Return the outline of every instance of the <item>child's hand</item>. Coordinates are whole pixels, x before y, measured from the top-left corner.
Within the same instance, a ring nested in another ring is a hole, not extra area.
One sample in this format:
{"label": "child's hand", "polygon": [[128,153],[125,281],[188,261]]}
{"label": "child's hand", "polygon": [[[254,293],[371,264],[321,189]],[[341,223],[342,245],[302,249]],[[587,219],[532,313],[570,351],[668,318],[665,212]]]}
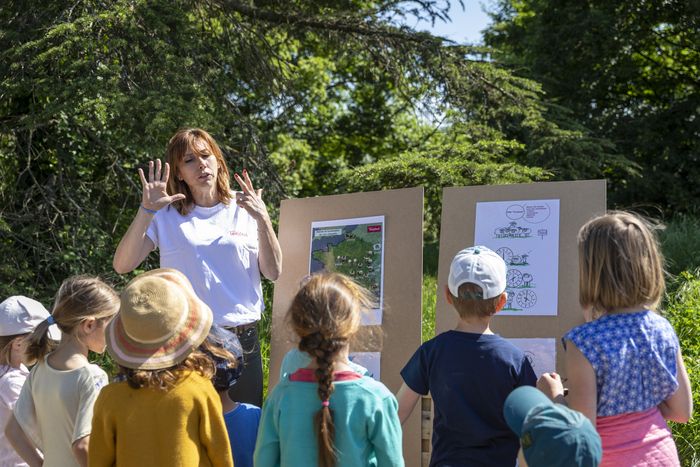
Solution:
{"label": "child's hand", "polygon": [[556,398],[564,396],[564,389],[560,375],[554,372],[549,373],[543,373],[537,381],[536,387],[551,399],[553,400]]}

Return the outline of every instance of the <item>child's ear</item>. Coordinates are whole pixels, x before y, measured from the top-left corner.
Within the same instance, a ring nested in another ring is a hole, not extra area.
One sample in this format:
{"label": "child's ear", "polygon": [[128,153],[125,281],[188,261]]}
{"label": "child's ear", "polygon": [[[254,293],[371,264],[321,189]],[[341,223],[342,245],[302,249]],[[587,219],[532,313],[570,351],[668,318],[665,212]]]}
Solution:
{"label": "child's ear", "polygon": [[499,297],[499,299],[496,306],[496,312],[500,311],[505,305],[507,301],[507,292],[504,291]]}
{"label": "child's ear", "polygon": [[444,287],[446,299],[448,304],[451,305],[453,305],[453,301],[454,301],[453,297],[449,289],[449,286],[445,285]]}
{"label": "child's ear", "polygon": [[11,349],[13,350],[17,350],[17,351],[21,350],[24,343],[27,338],[26,336],[20,336],[15,338],[14,338],[11,343]]}
{"label": "child's ear", "polygon": [[90,333],[95,330],[97,326],[97,322],[96,318],[92,317],[84,319],[81,323],[81,326],[84,333]]}

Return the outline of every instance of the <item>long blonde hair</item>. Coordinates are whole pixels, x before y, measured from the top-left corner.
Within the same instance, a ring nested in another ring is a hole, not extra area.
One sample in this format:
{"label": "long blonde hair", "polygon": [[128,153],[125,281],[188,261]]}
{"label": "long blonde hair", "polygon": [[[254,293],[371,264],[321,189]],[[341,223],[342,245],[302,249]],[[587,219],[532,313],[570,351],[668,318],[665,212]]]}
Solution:
{"label": "long blonde hair", "polygon": [[318,395],[321,402],[320,407],[314,418],[318,447],[319,467],[334,467],[337,460],[334,444],[334,432],[333,413],[328,403],[333,390],[333,373],[335,361],[340,351],[347,346],[359,329],[362,313],[374,307],[374,300],[369,292],[346,276],[336,273],[322,273],[314,275],[303,285],[294,298],[287,315],[293,329],[300,339],[299,349],[310,354],[318,366],[315,372],[318,383]]}
{"label": "long blonde hair", "polygon": [[50,325],[49,319],[53,320],[63,334],[73,335],[78,325],[88,318],[103,319],[109,318],[118,312],[120,303],[117,293],[108,285],[96,277],[81,275],[68,278],[61,285],[57,294],[50,318],[38,324],[30,338],[30,343],[27,350],[27,357],[33,360],[40,360],[57,346],[57,342],[50,339],[48,331]]}
{"label": "long blonde hair", "polygon": [[194,202],[193,196],[187,184],[178,178],[179,174],[178,164],[189,151],[198,156],[202,154],[194,143],[203,142],[217,161],[218,166],[217,179],[217,194],[220,202],[228,206],[232,198],[230,188],[230,175],[222,151],[212,136],[203,129],[195,128],[184,128],[177,131],[175,135],[170,139],[166,151],[166,158],[172,170],[167,186],[168,195],[184,194],[187,198],[171,203],[182,215],[187,214]]}
{"label": "long blonde hair", "polygon": [[612,211],[588,222],[580,230],[578,236],[579,264],[579,302],[585,308],[592,307],[594,316],[620,309],[641,305],[646,305],[655,310],[661,300],[665,289],[663,259],[659,245],[650,222],[633,213],[621,211]]}

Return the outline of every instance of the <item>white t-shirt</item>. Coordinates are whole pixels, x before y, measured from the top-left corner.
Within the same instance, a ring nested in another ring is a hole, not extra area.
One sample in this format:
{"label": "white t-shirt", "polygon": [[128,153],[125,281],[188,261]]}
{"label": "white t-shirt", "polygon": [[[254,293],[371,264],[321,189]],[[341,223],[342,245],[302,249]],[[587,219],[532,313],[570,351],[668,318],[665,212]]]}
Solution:
{"label": "white t-shirt", "polygon": [[146,234],[160,251],[160,266],[177,269],[187,276],[197,294],[213,311],[215,323],[224,326],[235,326],[258,321],[264,308],[258,260],[258,243],[257,222],[243,209],[232,202],[228,206],[222,203],[210,208],[197,206],[184,217],[174,207],[169,206],[158,211],[149,225]]}
{"label": "white t-shirt", "polygon": [[5,436],[4,428],[7,424],[21,390],[29,374],[28,370],[23,364],[19,368],[15,368],[5,365],[0,365],[0,398],[0,465],[4,467],[26,467],[27,465],[21,457],[16,452]]}
{"label": "white t-shirt", "polygon": [[44,454],[44,467],[73,467],[78,465],[72,451],[73,442],[91,434],[93,406],[101,388],[108,383],[108,376],[98,365],[90,364],[77,369],[63,371],[50,368],[45,356],[44,361],[36,365],[32,370],[22,389],[14,409],[14,415],[27,436]]}

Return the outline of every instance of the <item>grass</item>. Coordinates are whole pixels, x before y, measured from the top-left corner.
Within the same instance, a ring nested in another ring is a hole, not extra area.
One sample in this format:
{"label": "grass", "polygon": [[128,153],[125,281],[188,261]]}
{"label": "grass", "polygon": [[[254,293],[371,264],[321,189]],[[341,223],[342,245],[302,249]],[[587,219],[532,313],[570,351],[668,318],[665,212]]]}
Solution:
{"label": "grass", "polygon": [[695,217],[682,215],[675,218],[667,224],[665,229],[660,232],[660,239],[662,246],[662,250],[666,259],[666,266],[667,270],[671,276],[676,276],[685,271],[693,271],[700,266],[700,217]]}
{"label": "grass", "polygon": [[[690,378],[695,409],[700,409],[700,322],[696,317],[697,311],[700,307],[700,275],[687,272],[682,272],[678,278],[675,285],[678,290],[668,295],[664,308],[666,317],[670,320],[677,332],[681,345],[685,364]],[[686,424],[670,423],[683,466],[700,466],[700,417],[696,416]]]}

